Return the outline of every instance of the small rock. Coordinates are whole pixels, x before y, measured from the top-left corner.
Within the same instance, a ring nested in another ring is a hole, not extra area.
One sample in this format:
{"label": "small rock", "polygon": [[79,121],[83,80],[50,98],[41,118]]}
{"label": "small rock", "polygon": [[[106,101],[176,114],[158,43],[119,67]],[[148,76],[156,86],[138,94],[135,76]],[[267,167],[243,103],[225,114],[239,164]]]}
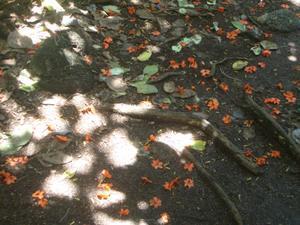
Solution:
{"label": "small rock", "polygon": [[105,81],[108,87],[112,90],[116,92],[124,92],[126,91],[128,87],[125,81],[124,81],[122,76],[109,76],[111,77],[107,77]]}
{"label": "small rock", "polygon": [[171,29],[171,25],[166,19],[159,17],[158,16],[157,21],[158,22],[160,29],[161,33],[165,33],[166,32],[170,29]]}
{"label": "small rock", "polygon": [[185,89],[183,93],[182,94],[178,93],[173,93],[172,95],[173,97],[185,99],[190,98],[196,95],[195,91],[194,91],[190,89]]}
{"label": "small rock", "polygon": [[167,93],[174,93],[176,89],[175,82],[171,81],[169,82],[165,82],[163,85],[163,90]]}
{"label": "small rock", "polygon": [[26,36],[22,36],[17,30],[10,33],[7,39],[8,46],[12,48],[31,48],[33,47],[33,43],[32,40],[28,37]]}
{"label": "small rock", "polygon": [[292,136],[296,143],[299,144],[300,144],[300,128],[298,128],[292,131]]}

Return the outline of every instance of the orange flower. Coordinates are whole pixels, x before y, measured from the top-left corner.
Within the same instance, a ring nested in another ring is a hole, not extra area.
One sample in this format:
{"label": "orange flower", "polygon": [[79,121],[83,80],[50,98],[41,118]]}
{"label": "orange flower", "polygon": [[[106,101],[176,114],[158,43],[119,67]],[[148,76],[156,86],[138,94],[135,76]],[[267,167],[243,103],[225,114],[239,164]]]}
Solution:
{"label": "orange flower", "polygon": [[189,188],[195,187],[194,186],[194,181],[190,178],[188,178],[184,180],[184,187]]}
{"label": "orange flower", "polygon": [[280,5],[281,7],[281,8],[285,9],[289,9],[289,5],[285,3],[284,3]]}
{"label": "orange flower", "polygon": [[194,68],[194,69],[198,68],[198,65],[194,57],[188,57],[187,61],[189,62],[189,66],[190,68]]}
{"label": "orange flower", "polygon": [[109,48],[109,47],[113,40],[112,37],[108,36],[106,38],[105,36],[103,43],[102,42],[102,47],[105,49]]}
{"label": "orange flower", "polygon": [[266,156],[263,156],[256,158],[256,164],[259,166],[265,166],[267,162],[267,157]]}
{"label": "orange flower", "polygon": [[229,88],[228,84],[227,84],[223,82],[219,84],[219,88],[225,92],[226,94],[229,90]]}
{"label": "orange flower", "polygon": [[254,155],[253,156],[253,151],[249,149],[248,149],[244,151],[244,155],[247,157],[253,157]]}
{"label": "orange flower", "polygon": [[6,183],[4,184],[9,185],[15,183],[17,178],[15,176],[8,172],[2,171],[0,171],[0,177],[1,175],[3,179],[3,183]]}
{"label": "orange flower", "polygon": [[107,200],[109,198],[110,194],[109,192],[104,192],[106,193],[98,193],[97,195],[98,199],[103,200]]}
{"label": "orange flower", "polygon": [[110,191],[113,185],[112,183],[101,183],[97,185],[97,188],[102,190],[105,191]]}
{"label": "orange flower", "polygon": [[247,95],[252,95],[253,91],[253,87],[248,83],[244,85],[244,89],[245,93],[249,94]]}
{"label": "orange flower", "polygon": [[119,213],[120,216],[128,216],[129,214],[129,209],[125,209],[121,208],[118,213]]}
{"label": "orange flower", "polygon": [[90,55],[85,55],[84,57],[83,55],[83,60],[87,65],[91,65],[93,62],[93,57]]}
{"label": "orange flower", "polygon": [[66,136],[62,135],[55,135],[55,139],[61,142],[68,142],[69,140],[70,139]]}
{"label": "orange flower", "polygon": [[112,176],[108,170],[104,169],[103,169],[101,173],[101,175],[105,177],[106,178],[111,179],[112,177]]}
{"label": "orange flower", "polygon": [[262,56],[267,57],[271,56],[271,51],[268,49],[266,49],[262,51]]}
{"label": "orange flower", "polygon": [[160,216],[159,223],[162,224],[166,224],[170,222],[170,217],[168,213],[166,212],[164,212],[160,214]]}
{"label": "orange flower", "polygon": [[163,163],[158,159],[154,160],[152,160],[151,166],[155,169],[163,169]]}
{"label": "orange flower", "polygon": [[169,62],[170,66],[172,69],[176,69],[180,68],[180,65],[174,60],[170,60]]}
{"label": "orange flower", "polygon": [[44,198],[43,199],[39,199],[38,202],[38,204],[41,208],[45,208],[48,204],[48,200]]}
{"label": "orange flower", "polygon": [[232,121],[232,119],[230,115],[227,114],[223,116],[222,120],[224,124],[230,124]]}
{"label": "orange flower", "polygon": [[162,34],[158,31],[154,31],[150,33],[154,36],[160,36]]}
{"label": "orange flower", "polygon": [[184,165],[184,169],[190,172],[192,172],[193,168],[194,168],[194,164],[192,163],[185,163]]}
{"label": "orange flower", "polygon": [[179,177],[177,177],[175,178],[169,182],[165,182],[164,186],[163,184],[164,189],[171,191],[174,187],[175,189],[175,186],[179,184]]}
{"label": "orange flower", "polygon": [[213,98],[207,101],[207,107],[211,110],[217,110],[219,106],[219,103],[217,99],[215,98]]}
{"label": "orange flower", "polygon": [[6,158],[5,163],[6,164],[13,167],[19,164],[23,165],[27,163],[28,161],[28,157],[26,156],[21,156],[17,157],[10,157]]}
{"label": "orange flower", "polygon": [[272,151],[268,154],[273,158],[280,158],[281,156],[281,152],[277,150],[270,150]]}
{"label": "orange flower", "polygon": [[261,68],[266,68],[266,63],[264,62],[258,62],[258,66]]}
{"label": "orange flower", "polygon": [[235,40],[240,33],[240,30],[237,29],[230,32],[227,32],[226,34],[226,38],[230,40]]}
{"label": "orange flower", "polygon": [[45,192],[40,190],[35,191],[32,195],[32,197],[38,200],[44,199]]}
{"label": "orange flower", "polygon": [[251,74],[256,72],[257,70],[256,66],[246,66],[244,69],[244,70],[246,73],[250,73]]}
{"label": "orange flower", "polygon": [[85,141],[86,143],[90,143],[92,140],[91,134],[89,133],[88,132],[85,136]]}
{"label": "orange flower", "polygon": [[296,98],[293,92],[289,91],[287,91],[283,93],[283,95],[288,102],[289,103],[295,103],[296,102]]}
{"label": "orange flower", "polygon": [[200,72],[201,76],[204,77],[209,77],[211,73],[211,70],[209,69],[202,69]]}
{"label": "orange flower", "polygon": [[150,142],[155,142],[156,140],[156,136],[153,134],[151,134],[148,139]]}
{"label": "orange flower", "polygon": [[218,7],[217,10],[218,12],[223,13],[225,10],[225,8],[223,7]]}
{"label": "orange flower", "polygon": [[154,207],[152,208],[157,208],[161,206],[161,201],[158,197],[154,197],[148,202],[150,202],[150,206]]}
{"label": "orange flower", "polygon": [[246,127],[251,127],[254,122],[254,120],[246,120],[245,119],[244,124]]}
{"label": "orange flower", "polygon": [[127,9],[128,13],[131,15],[135,14],[136,12],[136,8],[133,6],[128,6]]}
{"label": "orange flower", "polygon": [[269,103],[279,105],[280,103],[280,99],[276,98],[265,98],[264,101],[264,103],[267,103],[265,104]]}
{"label": "orange flower", "polygon": [[131,46],[127,48],[127,51],[130,53],[139,51],[138,50],[138,48],[134,46]]}
{"label": "orange flower", "polygon": [[277,108],[272,108],[272,115],[275,116],[280,114],[282,112]]}

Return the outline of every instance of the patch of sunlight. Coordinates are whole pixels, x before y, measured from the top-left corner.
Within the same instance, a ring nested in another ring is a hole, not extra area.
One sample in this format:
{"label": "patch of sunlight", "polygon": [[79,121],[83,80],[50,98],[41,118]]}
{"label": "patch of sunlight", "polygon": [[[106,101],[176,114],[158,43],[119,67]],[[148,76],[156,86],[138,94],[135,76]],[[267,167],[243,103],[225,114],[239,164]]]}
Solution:
{"label": "patch of sunlight", "polygon": [[100,150],[104,153],[111,164],[116,167],[125,167],[129,165],[133,165],[136,162],[138,150],[130,140],[128,137],[127,131],[124,129],[119,128],[112,131],[109,135],[105,136],[99,144]]}
{"label": "patch of sunlight", "polygon": [[157,46],[152,45],[148,45],[150,46],[147,46],[147,50],[148,49],[153,53],[159,53],[161,50],[161,48]]}
{"label": "patch of sunlight", "polygon": [[78,194],[78,190],[76,184],[74,183],[62,174],[58,174],[54,172],[50,175],[50,176],[46,178],[43,184],[43,189],[47,194],[47,195],[55,197],[63,197],[71,199],[77,196]]}
{"label": "patch of sunlight", "polygon": [[142,219],[140,220],[135,222],[131,220],[123,220],[114,218],[109,216],[106,213],[98,212],[93,215],[93,218],[95,225],[149,225]]}
{"label": "patch of sunlight", "polygon": [[43,0],[42,2],[42,6],[48,9],[49,10],[55,10],[57,12],[63,12],[65,11],[63,7],[55,0]]}
{"label": "patch of sunlight", "polygon": [[194,140],[193,134],[189,133],[183,133],[171,130],[167,130],[167,131],[162,133],[157,136],[157,141],[165,144],[172,148],[174,150],[175,150],[178,155],[181,155],[185,147],[189,146],[193,144]]}
{"label": "patch of sunlight", "polygon": [[45,31],[44,27],[43,25],[39,23],[40,24],[36,24],[33,28],[25,26],[23,27],[18,28],[18,33],[22,36],[27,37],[31,39],[33,44],[37,44],[46,39],[50,37],[51,36],[49,32]]}
{"label": "patch of sunlight", "polygon": [[43,127],[42,127],[38,129],[42,129],[46,126],[50,126],[54,131],[62,131],[69,130],[70,128],[68,121],[67,121],[62,118],[61,117],[60,112],[60,108],[64,105],[66,101],[63,97],[55,95],[48,99],[44,100],[39,108],[39,112],[44,123]]}
{"label": "patch of sunlight", "polygon": [[100,113],[96,113],[90,114],[92,113],[87,113],[82,115],[81,114],[80,118],[76,124],[75,127],[76,132],[83,135],[87,133],[91,133],[96,129],[103,126],[106,126],[106,121],[105,117],[101,114]]}
{"label": "patch of sunlight", "polygon": [[50,132],[48,129],[47,123],[46,123],[44,119],[39,119],[37,120],[33,120],[32,123],[31,123],[34,129],[33,135],[33,139],[38,140],[40,140],[46,137]]}
{"label": "patch of sunlight", "polygon": [[141,0],[130,0],[131,3],[137,5],[138,5],[142,4]]}
{"label": "patch of sunlight", "polygon": [[288,0],[295,5],[300,7],[300,0]]}
{"label": "patch of sunlight", "polygon": [[297,57],[292,55],[291,55],[289,56],[288,57],[289,61],[296,62],[298,61]]}
{"label": "patch of sunlight", "polygon": [[144,104],[145,102],[146,101],[142,101],[139,105],[126,104],[120,103],[114,104],[113,109],[120,113],[124,113],[125,114],[129,112],[139,114],[139,113],[141,114],[145,112],[149,109],[153,108],[153,107],[152,103],[151,105],[147,103],[148,104]]}
{"label": "patch of sunlight", "polygon": [[84,150],[86,151],[81,152],[81,157],[73,157],[72,161],[64,165],[65,168],[69,171],[73,171],[79,174],[87,174],[91,171],[93,164],[95,161],[95,156],[94,152],[90,149]]}
{"label": "patch of sunlight", "polygon": [[117,123],[122,124],[128,122],[129,118],[125,116],[118,114],[112,114],[110,117],[111,120],[115,123]]}
{"label": "patch of sunlight", "polygon": [[118,191],[112,190],[110,192],[110,196],[106,199],[101,200],[97,197],[97,193],[99,193],[99,190],[97,189],[91,189],[93,190],[88,190],[88,192],[86,194],[91,206],[91,208],[100,208],[102,209],[107,208],[115,204],[119,204],[124,202],[126,199],[126,195],[123,193]]}
{"label": "patch of sunlight", "polygon": [[149,206],[148,202],[142,201],[138,202],[137,205],[138,209],[142,210],[146,210],[150,207]]}

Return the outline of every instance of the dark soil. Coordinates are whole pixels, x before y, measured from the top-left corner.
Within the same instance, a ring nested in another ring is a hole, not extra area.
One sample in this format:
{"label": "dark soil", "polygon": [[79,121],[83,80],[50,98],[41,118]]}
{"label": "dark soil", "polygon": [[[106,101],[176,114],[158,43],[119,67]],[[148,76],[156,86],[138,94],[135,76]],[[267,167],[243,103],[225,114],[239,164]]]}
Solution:
{"label": "dark soil", "polygon": [[[123,30],[119,32],[102,29],[101,32],[114,39],[107,52],[119,59],[121,65],[132,70],[125,77],[134,78],[140,74],[145,65],[157,64],[165,71],[172,70],[168,67],[170,60],[182,61],[191,56],[197,57],[198,69],[185,68],[186,74],[168,78],[184,88],[195,87],[201,111],[209,115],[208,120],[221,130],[234,143],[243,151],[250,148],[256,157],[265,155],[272,150],[280,150],[281,158],[268,158],[267,164],[262,167],[263,175],[253,176],[236,163],[230,155],[226,154],[222,146],[200,131],[187,126],[134,119],[116,114],[104,112],[98,109],[87,113],[82,110],[107,102],[119,102],[133,104],[150,101],[158,107],[157,101],[168,96],[162,89],[163,82],[156,83],[158,94],[148,96],[137,94],[135,88],[129,87],[127,95],[116,98],[104,83],[97,83],[93,89],[86,93],[68,95],[51,93],[41,89],[30,93],[14,89],[11,98],[0,105],[0,113],[4,119],[0,121],[1,132],[6,132],[17,124],[27,123],[32,125],[35,129],[32,141],[21,150],[20,155],[29,155],[29,162],[24,165],[12,167],[5,164],[6,157],[0,157],[1,170],[9,171],[17,177],[16,183],[9,185],[0,182],[0,224],[11,225],[52,225],[56,224],[73,225],[77,224],[88,225],[144,225],[160,224],[159,220],[161,213],[166,212],[171,216],[169,224],[182,225],[228,225],[235,224],[232,216],[224,204],[195,170],[189,172],[183,169],[184,160],[175,152],[186,147],[190,136],[208,142],[204,152],[192,150],[193,155],[212,175],[228,194],[239,210],[245,225],[300,225],[300,194],[299,165],[286,149],[269,136],[269,128],[263,128],[245,106],[243,85],[247,83],[254,87],[253,98],[271,114],[273,106],[264,104],[264,98],[275,97],[280,99],[281,103],[276,107],[282,112],[275,117],[288,133],[300,127],[299,114],[299,101],[293,104],[288,104],[282,93],[291,90],[299,99],[299,31],[288,33],[276,33],[263,28],[265,32],[273,33],[270,40],[279,45],[279,49],[272,52],[270,57],[254,56],[250,49],[257,41],[246,35],[239,35],[235,41],[230,41],[221,35],[222,42],[218,43],[216,39],[204,37],[200,45],[192,48],[185,48],[179,53],[172,52],[171,48],[179,39],[161,46],[161,51],[155,54],[146,62],[133,61],[132,57],[140,53],[130,54],[123,50],[120,34],[128,35],[128,42],[137,46],[146,39],[153,45],[161,43],[149,33],[159,29],[157,25],[148,33],[145,29],[140,37],[130,36],[127,31],[142,27],[145,21],[137,17],[137,22],[127,22]],[[185,20],[187,25],[202,30],[211,27],[213,22],[218,22],[225,32],[233,31],[230,21],[254,7],[257,15],[280,8],[284,1],[266,1],[266,6],[261,9],[257,8],[257,1],[246,1],[236,7],[232,4],[222,4],[225,8],[224,13],[215,11],[213,17],[196,17],[186,18],[178,13],[166,14],[168,21],[172,22],[180,18]],[[211,77],[204,78],[199,75],[200,69],[210,68],[209,61],[215,60],[219,61],[227,57],[247,57],[250,65],[257,65],[257,73],[247,74],[243,71],[233,72],[231,66],[234,59],[218,66],[215,74]],[[37,152],[60,150],[74,158],[70,163],[48,167],[40,163]],[[97,199],[97,187],[102,169],[110,170],[113,178],[104,180],[113,184],[111,196],[106,200]],[[50,125],[58,132],[68,130],[71,143],[65,147],[53,137],[53,132],[46,129]],[[193,98],[188,99],[178,99],[169,106],[169,110],[189,112],[184,105],[197,101]],[[44,190],[49,203],[45,208],[38,207],[31,194],[38,190]],[[162,136],[167,133],[173,138],[168,143],[158,140],[150,143],[150,151],[144,151],[144,145],[151,134]],[[105,61],[101,51],[93,53],[94,59],[93,68],[98,66],[100,70],[91,72],[97,77]],[[255,136],[247,140],[243,135],[246,120],[254,120]],[[217,98],[220,104],[219,108],[215,111],[208,110],[205,101],[213,97]],[[164,183],[179,176],[179,183],[171,192],[163,188]],[[151,207],[148,201],[155,196],[161,199],[162,205],[158,208]],[[152,159],[160,159],[164,164],[164,168],[155,170],[151,165]],[[19,59],[17,67],[25,64],[28,54],[16,53]],[[185,178],[193,178],[195,187],[188,189],[183,186]],[[226,126],[222,121],[222,117],[226,114],[232,115],[232,123]],[[222,81],[230,85],[227,94],[218,87]],[[118,213],[121,208],[127,208],[130,212],[128,216],[120,216]],[[126,7],[122,5],[122,16],[129,20]],[[146,185],[140,179],[145,176],[154,182]],[[89,132],[92,137],[91,143],[85,143],[85,136]],[[94,40],[103,40],[103,35],[91,34]],[[67,171],[73,171],[76,175],[68,178],[63,174]],[[258,62],[266,62],[266,68],[258,68]],[[287,4],[294,10],[300,10],[291,3]],[[282,83],[283,89],[278,89],[278,82]],[[163,35],[167,38],[173,37],[168,33]],[[296,57],[296,61],[290,61],[291,56]],[[13,74],[14,68],[8,70]]]}

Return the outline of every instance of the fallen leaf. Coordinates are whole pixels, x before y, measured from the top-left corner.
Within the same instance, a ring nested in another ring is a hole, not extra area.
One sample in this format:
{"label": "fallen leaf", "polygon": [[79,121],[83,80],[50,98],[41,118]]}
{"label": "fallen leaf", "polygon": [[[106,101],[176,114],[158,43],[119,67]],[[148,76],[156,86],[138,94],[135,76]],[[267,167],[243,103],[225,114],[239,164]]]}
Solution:
{"label": "fallen leaf", "polygon": [[247,66],[248,65],[248,61],[242,60],[238,60],[236,61],[232,64],[233,71],[234,70],[241,70]]}
{"label": "fallen leaf", "polygon": [[70,139],[66,136],[62,135],[55,135],[55,139],[61,142],[68,142],[69,140]]}
{"label": "fallen leaf", "polygon": [[201,151],[205,150],[206,144],[206,142],[202,140],[194,140],[193,142],[189,147],[193,149],[194,150]]}
{"label": "fallen leaf", "polygon": [[138,60],[144,62],[142,61],[146,61],[149,60],[152,54],[153,53],[149,50],[147,50],[143,52],[137,57]]}

